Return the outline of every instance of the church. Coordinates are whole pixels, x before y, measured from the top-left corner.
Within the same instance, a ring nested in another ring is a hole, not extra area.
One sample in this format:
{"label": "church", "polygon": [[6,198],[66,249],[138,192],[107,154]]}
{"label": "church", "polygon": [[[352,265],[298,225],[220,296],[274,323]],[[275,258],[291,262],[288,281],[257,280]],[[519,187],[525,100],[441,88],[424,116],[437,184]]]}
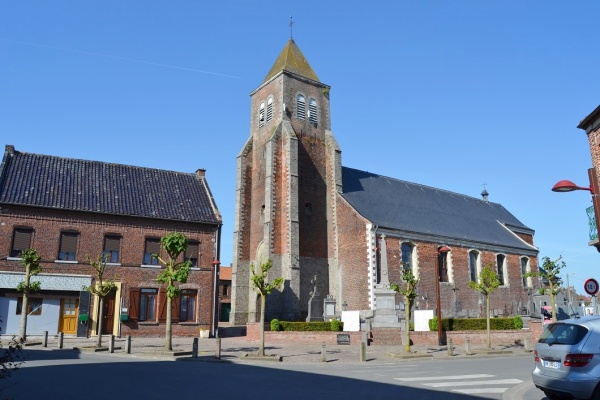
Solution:
{"label": "church", "polygon": [[[270,279],[284,278],[284,286],[267,297],[266,320],[304,321],[309,315],[309,303],[315,299],[334,305],[329,311],[337,316],[343,311],[359,311],[361,319],[372,320],[389,297],[391,284],[402,284],[401,268],[410,268],[419,281],[415,309],[434,309],[439,299],[442,317],[484,317],[484,297],[469,288],[469,281],[477,281],[481,270],[489,264],[498,275],[501,285],[491,296],[492,314],[508,316],[529,313],[538,282],[525,274],[538,269],[538,249],[533,242],[534,232],[501,205],[488,200],[488,193],[484,190],[480,199],[391,177],[342,166],[342,151],[331,130],[330,107],[330,87],[320,81],[294,40],[290,38],[261,84],[251,94],[251,118],[250,135],[237,156],[236,199],[233,251],[231,323],[237,325],[258,321],[260,317],[260,301],[251,284],[251,269],[271,259]],[[403,305],[402,296],[392,293],[394,303],[391,309],[400,315]]]}

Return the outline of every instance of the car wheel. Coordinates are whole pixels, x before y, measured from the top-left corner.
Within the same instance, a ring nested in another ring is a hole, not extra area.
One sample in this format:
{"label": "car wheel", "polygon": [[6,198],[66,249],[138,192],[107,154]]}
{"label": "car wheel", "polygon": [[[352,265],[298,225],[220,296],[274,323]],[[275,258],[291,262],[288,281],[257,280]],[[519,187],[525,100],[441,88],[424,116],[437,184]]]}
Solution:
{"label": "car wheel", "polygon": [[590,400],[600,400],[600,386],[597,386],[594,391]]}
{"label": "car wheel", "polygon": [[[546,391],[544,391],[545,396],[550,400],[558,400],[562,399],[562,397],[554,393]],[[593,400],[599,400],[594,397],[593,396]],[[596,393],[597,392],[593,393],[596,394]]]}

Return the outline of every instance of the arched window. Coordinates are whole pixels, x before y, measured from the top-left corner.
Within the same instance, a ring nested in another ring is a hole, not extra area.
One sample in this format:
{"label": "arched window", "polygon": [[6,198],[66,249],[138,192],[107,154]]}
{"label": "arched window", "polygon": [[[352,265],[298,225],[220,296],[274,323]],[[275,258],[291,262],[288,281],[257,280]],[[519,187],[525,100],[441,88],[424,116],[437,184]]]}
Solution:
{"label": "arched window", "polygon": [[448,256],[449,252],[438,252],[438,258],[439,278],[440,282],[449,282],[449,267]]}
{"label": "arched window", "polygon": [[401,247],[401,266],[402,270],[412,270],[413,276],[418,277],[418,271],[416,263],[416,258],[415,249],[414,245],[408,242],[402,242]]}
{"label": "arched window", "polygon": [[522,257],[521,260],[521,265],[522,281],[523,287],[530,287],[530,280],[531,278],[525,276],[529,271],[530,273],[530,268],[529,259],[526,257]]}
{"label": "arched window", "polygon": [[309,121],[314,124],[318,123],[317,122],[317,103],[315,99],[311,98],[309,101]]}
{"label": "arched window", "polygon": [[479,262],[479,253],[473,250],[469,252],[469,266],[470,280],[474,282],[478,282]]}
{"label": "arched window", "polygon": [[499,254],[496,256],[497,272],[500,283],[502,286],[506,285],[505,278],[505,270],[506,256],[502,254]]}
{"label": "arched window", "polygon": [[306,116],[305,99],[303,95],[299,94],[297,97],[297,118],[303,120],[304,120]]}
{"label": "arched window", "polygon": [[267,104],[266,121],[268,122],[272,121],[273,117],[273,99],[272,97],[268,99]]}
{"label": "arched window", "polygon": [[260,104],[259,115],[259,127],[263,127],[265,123],[265,116],[264,114],[265,110],[265,106],[264,102]]}

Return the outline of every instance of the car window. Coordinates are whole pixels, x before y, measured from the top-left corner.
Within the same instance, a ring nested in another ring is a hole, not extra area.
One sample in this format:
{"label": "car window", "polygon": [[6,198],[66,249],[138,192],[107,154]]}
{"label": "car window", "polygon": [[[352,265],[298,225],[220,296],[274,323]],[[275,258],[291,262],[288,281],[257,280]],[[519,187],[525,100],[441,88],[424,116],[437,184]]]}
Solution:
{"label": "car window", "polygon": [[584,338],[588,331],[588,329],[583,326],[563,323],[555,323],[549,325],[544,331],[538,342],[540,343],[574,345],[580,342]]}

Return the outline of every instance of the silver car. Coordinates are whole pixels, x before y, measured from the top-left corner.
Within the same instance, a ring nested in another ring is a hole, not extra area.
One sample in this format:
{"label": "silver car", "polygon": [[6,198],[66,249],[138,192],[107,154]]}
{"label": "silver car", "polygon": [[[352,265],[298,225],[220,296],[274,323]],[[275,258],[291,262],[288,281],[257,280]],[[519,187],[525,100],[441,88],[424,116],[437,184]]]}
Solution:
{"label": "silver car", "polygon": [[542,390],[550,400],[562,398],[589,399],[600,400],[600,316],[583,317],[585,318],[563,320],[548,325],[536,345],[534,353],[535,367],[532,373],[532,379],[536,387]]}

